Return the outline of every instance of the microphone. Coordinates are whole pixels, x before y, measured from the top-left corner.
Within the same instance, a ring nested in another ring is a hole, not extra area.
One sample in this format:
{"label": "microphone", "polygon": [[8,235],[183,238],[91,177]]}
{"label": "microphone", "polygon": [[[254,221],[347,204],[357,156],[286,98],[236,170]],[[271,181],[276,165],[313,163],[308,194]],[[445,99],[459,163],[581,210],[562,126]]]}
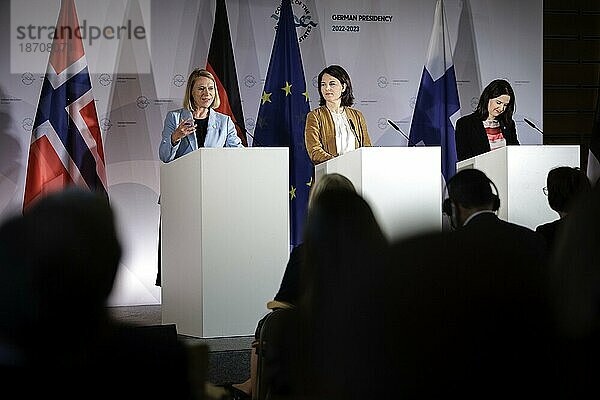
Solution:
{"label": "microphone", "polygon": [[528,119],[524,117],[523,120],[531,127],[539,132],[543,135],[543,131],[540,129],[532,122]]}
{"label": "microphone", "polygon": [[405,134],[400,128],[400,127],[391,120],[389,119],[387,119],[387,122],[397,131],[409,142],[409,139]]}
{"label": "microphone", "polygon": [[359,144],[359,147],[362,147],[362,144],[360,139],[356,131],[353,121],[349,118],[347,118],[350,125],[351,129],[355,136]]}
{"label": "microphone", "polygon": [[252,147],[255,147],[255,144],[259,146],[260,147],[265,147],[264,145],[255,139],[254,135],[249,132],[246,128],[240,125],[237,121],[233,120],[233,118],[230,118],[234,124],[236,126],[242,130],[245,134],[253,139]]}

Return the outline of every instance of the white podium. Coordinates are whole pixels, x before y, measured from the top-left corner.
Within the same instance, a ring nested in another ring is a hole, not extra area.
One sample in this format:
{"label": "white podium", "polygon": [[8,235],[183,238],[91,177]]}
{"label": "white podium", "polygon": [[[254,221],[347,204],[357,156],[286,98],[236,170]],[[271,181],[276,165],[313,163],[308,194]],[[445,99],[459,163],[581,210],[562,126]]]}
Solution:
{"label": "white podium", "polygon": [[572,146],[544,145],[522,145],[520,146],[508,146],[485,153],[457,163],[457,171],[467,168],[475,168],[484,172],[494,182],[498,189],[500,200],[500,208],[497,214],[501,219],[534,229],[541,224],[558,219],[558,214],[549,207],[547,199],[542,190],[546,185],[547,174],[554,167],[563,166],[580,167],[580,150],[578,145]]}
{"label": "white podium", "polygon": [[326,173],[338,173],[345,176],[353,182],[357,191],[370,205],[383,231],[390,241],[433,230],[441,230],[442,223],[441,210],[441,154],[440,147],[364,147],[337,157],[315,166],[315,182]]}
{"label": "white podium", "polygon": [[169,163],[160,165],[161,193],[162,323],[176,323],[178,333],[200,337],[222,337],[254,334],[257,322],[267,311],[265,305],[277,292],[289,255],[288,148],[208,148],[197,150]]}

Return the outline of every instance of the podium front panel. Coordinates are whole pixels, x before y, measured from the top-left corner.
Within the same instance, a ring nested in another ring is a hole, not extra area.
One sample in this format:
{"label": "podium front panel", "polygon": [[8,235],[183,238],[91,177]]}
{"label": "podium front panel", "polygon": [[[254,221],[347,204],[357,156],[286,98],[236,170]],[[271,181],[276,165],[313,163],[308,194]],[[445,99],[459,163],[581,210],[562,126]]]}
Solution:
{"label": "podium front panel", "polygon": [[580,167],[580,153],[579,146],[540,145],[522,145],[520,146],[506,146],[457,163],[457,171],[467,168],[476,168],[484,172],[497,186],[500,198],[501,206],[498,214],[501,219],[534,229],[539,225],[559,219],[558,214],[549,207],[547,198],[542,190],[546,185],[547,174],[553,168],[561,166]]}
{"label": "podium front panel", "polygon": [[416,234],[430,231],[441,230],[441,153],[439,147],[364,147],[319,164],[315,168],[316,181],[326,173],[340,173],[352,181],[357,191],[370,205],[381,228],[390,240],[396,240]]}
{"label": "podium front panel", "polygon": [[289,254],[288,148],[208,148],[198,150],[172,162],[161,166],[161,209],[163,225],[162,247],[163,251],[162,313],[164,323],[176,323],[179,333],[203,337],[244,336],[253,334],[258,320],[267,312],[265,305],[277,292]]}
{"label": "podium front panel", "polygon": [[542,146],[528,145],[526,146],[512,146],[508,148],[507,176],[509,177],[509,220],[524,226],[534,229],[541,224],[553,221],[559,218],[558,213],[550,208],[547,196],[545,196],[542,189],[546,186],[548,172],[553,168],[561,166],[580,167],[580,151],[579,146],[558,146],[550,145]]}

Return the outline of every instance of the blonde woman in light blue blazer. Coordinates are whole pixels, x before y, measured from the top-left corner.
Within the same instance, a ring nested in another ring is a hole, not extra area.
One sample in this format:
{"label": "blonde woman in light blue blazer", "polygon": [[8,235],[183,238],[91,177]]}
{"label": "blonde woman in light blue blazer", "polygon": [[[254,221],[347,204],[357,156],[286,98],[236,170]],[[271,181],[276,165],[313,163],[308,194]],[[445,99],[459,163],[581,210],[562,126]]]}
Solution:
{"label": "blonde woman in light blue blazer", "polygon": [[[243,147],[242,143],[237,134],[234,123],[230,117],[215,110],[220,104],[220,100],[215,79],[211,73],[204,69],[195,69],[189,76],[182,108],[168,113],[165,119],[161,142],[159,148],[159,158],[166,163],[201,147]],[[204,142],[199,144],[199,140]]]}
{"label": "blonde woman in light blue blazer", "polygon": [[[195,69],[189,76],[183,103],[183,108],[168,112],[164,122],[161,142],[159,148],[159,158],[166,163],[191,152],[201,147],[243,147],[242,143],[237,134],[234,123],[230,117],[216,111],[220,104],[220,100],[215,79],[209,71],[202,69]],[[156,281],[156,286],[161,286],[161,267],[160,244],[161,229],[159,224],[159,244],[158,271]],[[203,143],[198,143],[198,136],[202,139]],[[199,124],[198,134],[195,132]]]}

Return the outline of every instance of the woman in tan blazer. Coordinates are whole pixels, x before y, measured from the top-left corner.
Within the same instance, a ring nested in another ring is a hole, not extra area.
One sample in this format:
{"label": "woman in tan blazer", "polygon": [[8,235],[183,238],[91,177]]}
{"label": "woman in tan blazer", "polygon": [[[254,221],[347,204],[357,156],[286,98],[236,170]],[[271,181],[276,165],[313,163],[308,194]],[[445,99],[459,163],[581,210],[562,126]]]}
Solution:
{"label": "woman in tan blazer", "polygon": [[320,100],[320,107],[308,113],[306,121],[305,134],[305,143],[310,158],[315,165],[360,147],[371,146],[365,119],[360,111],[352,108],[354,98],[349,74],[341,66],[332,65],[325,68],[318,76]]}

